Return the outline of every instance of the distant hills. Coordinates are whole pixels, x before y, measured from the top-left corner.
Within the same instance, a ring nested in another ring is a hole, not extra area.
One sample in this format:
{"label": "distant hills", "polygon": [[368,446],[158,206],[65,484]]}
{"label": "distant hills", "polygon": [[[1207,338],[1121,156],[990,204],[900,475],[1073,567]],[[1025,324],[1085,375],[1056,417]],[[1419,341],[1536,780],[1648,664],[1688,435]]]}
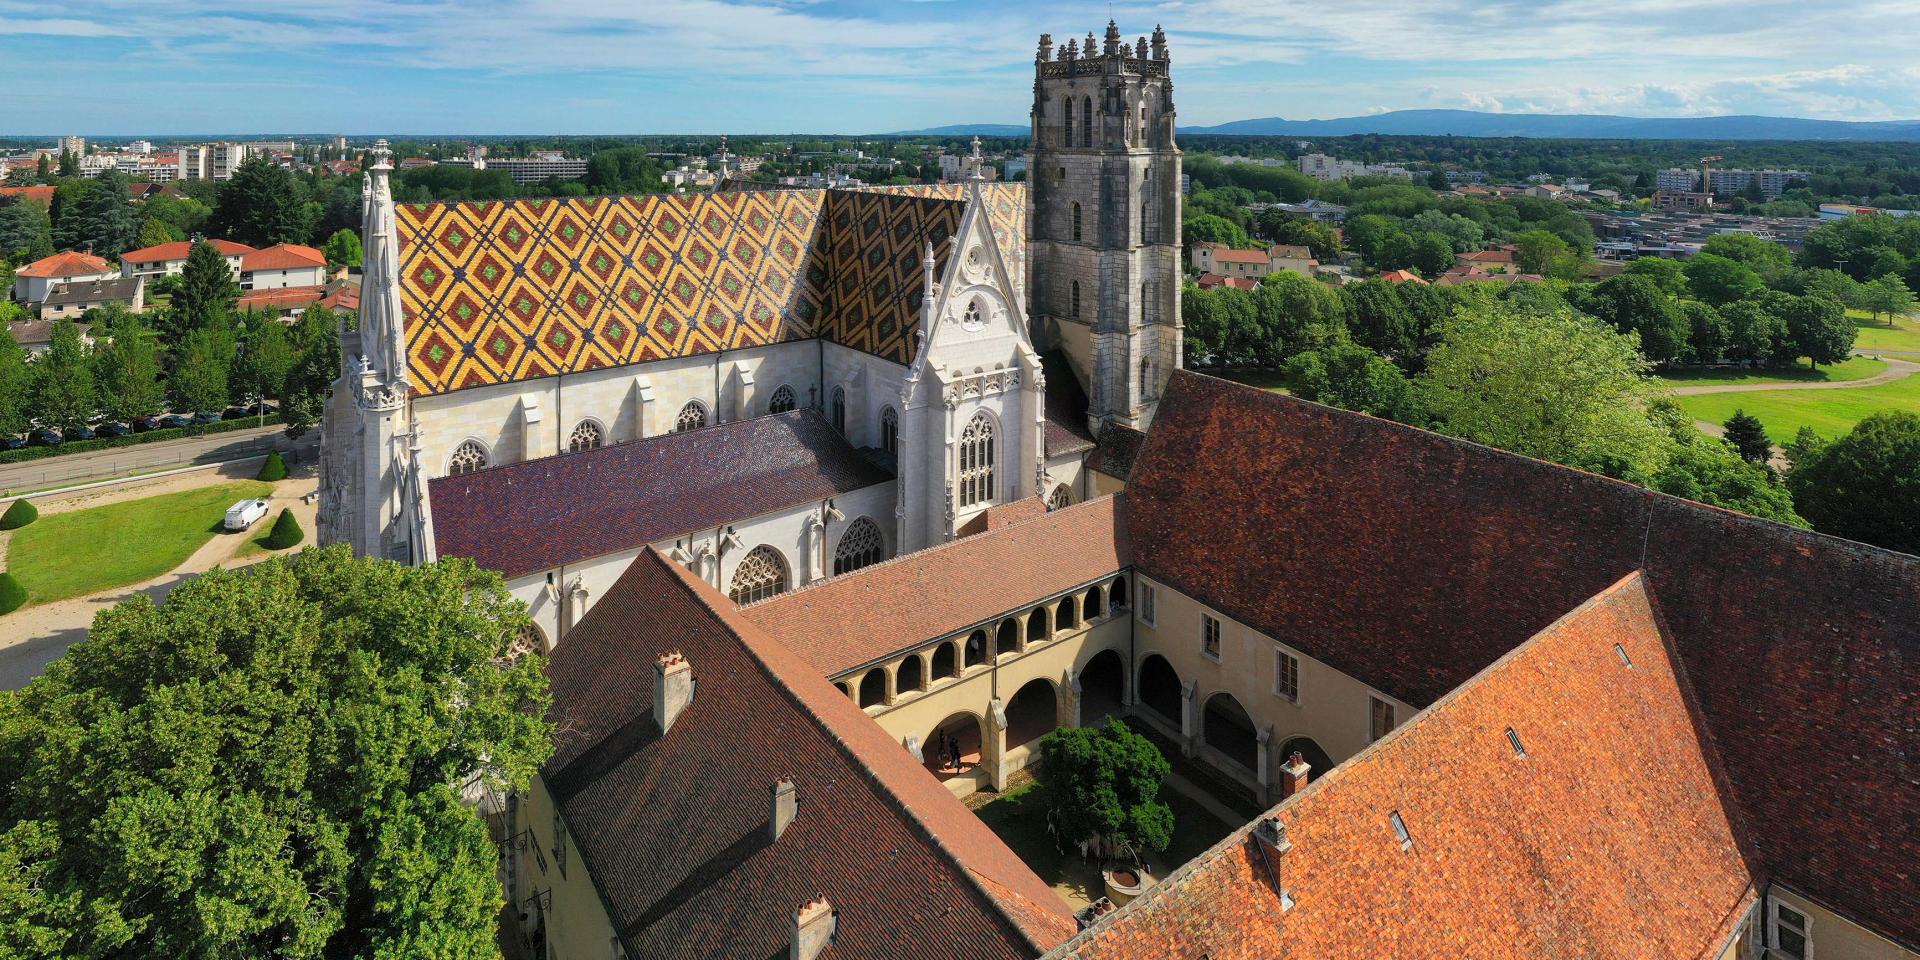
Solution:
{"label": "distant hills", "polygon": [[[1318,120],[1289,120],[1277,117],[1243,120],[1210,126],[1180,126],[1180,134],[1322,137],[1368,134],[1485,137],[1712,140],[1920,141],[1920,120],[1861,122],[1744,115],[1682,118],[1648,118],[1605,115],[1567,115],[1483,112],[1463,110],[1398,110],[1368,116]],[[1021,136],[1029,132],[1026,125],[962,124],[903,132],[899,135],[942,136]]]}

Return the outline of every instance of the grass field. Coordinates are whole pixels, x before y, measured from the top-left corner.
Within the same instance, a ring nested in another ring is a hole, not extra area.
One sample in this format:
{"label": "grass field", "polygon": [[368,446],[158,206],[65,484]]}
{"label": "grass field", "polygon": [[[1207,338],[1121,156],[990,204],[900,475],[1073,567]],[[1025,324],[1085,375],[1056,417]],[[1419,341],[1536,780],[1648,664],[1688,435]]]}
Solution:
{"label": "grass field", "polygon": [[1672,371],[1654,378],[1664,386],[1681,387],[1818,382],[1836,382],[1866,379],[1884,372],[1888,367],[1884,361],[1863,357],[1853,357],[1842,363],[1815,368],[1800,366],[1782,370],[1742,370],[1724,369]]}
{"label": "grass field", "polygon": [[1854,349],[1920,352],[1920,321],[1909,315],[1895,318],[1893,327],[1889,328],[1884,318],[1871,318],[1862,311],[1849,310],[1847,314],[1855,320],[1858,331]]}
{"label": "grass field", "polygon": [[1809,426],[1822,436],[1835,439],[1850,430],[1855,423],[1878,411],[1892,409],[1920,413],[1920,374],[1882,385],[1855,389],[1757,391],[1675,397],[1676,401],[1695,419],[1723,424],[1738,408],[1760,419],[1776,444],[1791,439],[1801,426]]}
{"label": "grass field", "polygon": [[1281,371],[1262,369],[1236,369],[1232,370],[1202,370],[1203,373],[1277,393],[1289,393],[1290,385]]}
{"label": "grass field", "polygon": [[265,496],[273,485],[256,481],[240,481],[58,514],[50,514],[14,533],[7,555],[7,568],[29,592],[28,604],[43,603],[148,580],[177,567],[216,534],[227,507],[244,498]]}

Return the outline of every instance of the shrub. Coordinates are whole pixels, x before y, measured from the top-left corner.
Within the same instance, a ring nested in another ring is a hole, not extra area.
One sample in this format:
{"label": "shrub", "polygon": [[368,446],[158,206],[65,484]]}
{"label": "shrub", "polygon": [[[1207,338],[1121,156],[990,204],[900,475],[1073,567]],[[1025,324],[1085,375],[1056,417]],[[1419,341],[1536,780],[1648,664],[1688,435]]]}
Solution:
{"label": "shrub", "polygon": [[263,545],[272,550],[283,550],[300,543],[304,538],[304,533],[290,509],[282,509]]}
{"label": "shrub", "polygon": [[24,604],[27,598],[27,591],[11,573],[0,572],[0,614],[4,614],[12,611]]}
{"label": "shrub", "polygon": [[15,500],[0,518],[0,530],[13,530],[26,526],[38,518],[37,508],[25,498]]}
{"label": "shrub", "polygon": [[285,479],[289,474],[284,460],[278,449],[269,452],[256,478],[258,480],[266,482],[275,482]]}

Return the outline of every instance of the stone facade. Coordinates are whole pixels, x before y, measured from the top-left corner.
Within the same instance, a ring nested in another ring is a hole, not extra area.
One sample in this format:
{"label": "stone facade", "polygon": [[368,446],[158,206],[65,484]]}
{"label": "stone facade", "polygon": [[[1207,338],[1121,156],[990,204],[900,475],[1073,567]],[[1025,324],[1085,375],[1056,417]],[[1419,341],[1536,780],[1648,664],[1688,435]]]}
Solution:
{"label": "stone facade", "polygon": [[1169,58],[1163,32],[1129,46],[1110,20],[1102,49],[1096,54],[1092,34],[1055,49],[1050,35],[1041,36],[1035,69],[1028,221],[1034,339],[1045,349],[1062,347],[1090,395],[1089,422],[1095,431],[1110,422],[1145,430],[1163,383],[1180,362],[1182,342],[1180,311],[1181,159],[1177,145]]}

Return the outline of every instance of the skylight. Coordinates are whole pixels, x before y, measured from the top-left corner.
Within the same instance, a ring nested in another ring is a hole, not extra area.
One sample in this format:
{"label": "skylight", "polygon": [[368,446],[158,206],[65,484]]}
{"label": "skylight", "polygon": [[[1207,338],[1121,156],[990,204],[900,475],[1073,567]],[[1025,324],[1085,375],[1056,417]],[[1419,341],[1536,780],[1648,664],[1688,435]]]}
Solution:
{"label": "skylight", "polygon": [[1629,655],[1621,644],[1615,643],[1614,649],[1621,662],[1631,669],[1634,665]]}
{"label": "skylight", "polygon": [[1505,734],[1515,754],[1522,758],[1527,756],[1526,751],[1518,735],[1514,729],[1510,727],[1505,729]]}
{"label": "skylight", "polygon": [[1401,816],[1396,810],[1390,813],[1390,821],[1400,841],[1403,850],[1410,850],[1413,844],[1411,836]]}

